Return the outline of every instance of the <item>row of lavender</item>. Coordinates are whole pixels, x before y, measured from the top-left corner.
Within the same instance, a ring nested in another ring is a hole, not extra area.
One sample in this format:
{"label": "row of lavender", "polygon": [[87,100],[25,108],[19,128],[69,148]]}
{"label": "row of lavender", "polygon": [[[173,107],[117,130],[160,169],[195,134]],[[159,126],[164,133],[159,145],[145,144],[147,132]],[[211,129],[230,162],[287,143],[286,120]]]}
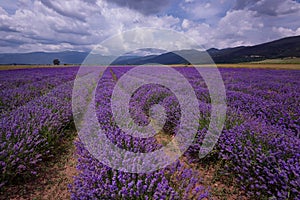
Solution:
{"label": "row of lavender", "polygon": [[[225,170],[234,174],[242,189],[255,198],[262,198],[266,197],[276,199],[297,199],[300,195],[300,139],[299,135],[300,131],[300,98],[299,79],[300,75],[299,71],[262,70],[244,69],[221,69],[227,92],[228,108],[227,119],[224,130],[215,149],[210,156],[223,160]],[[203,132],[200,132],[195,145],[188,150],[187,155],[191,160],[197,160],[197,152],[199,151],[203,136]],[[204,124],[204,130],[207,129],[208,124]]]}
{"label": "row of lavender", "polygon": [[[36,69],[34,70],[25,70],[13,71],[15,79],[16,85],[6,84],[5,80],[10,79],[12,71],[2,72],[2,81],[3,91],[9,91],[8,89],[16,88],[17,92],[11,94],[13,97],[17,93],[19,98],[28,96],[28,87],[21,88],[28,84],[31,90],[38,92],[30,95],[31,99],[23,101],[19,99],[4,107],[1,117],[1,188],[6,184],[16,179],[23,178],[38,173],[38,168],[41,162],[51,155],[56,144],[63,136],[63,128],[69,124],[72,118],[71,107],[71,94],[73,85],[73,81],[65,82],[71,79],[76,73],[77,69],[62,69],[42,70]],[[144,175],[139,175],[120,173],[105,166],[98,161],[92,158],[90,154],[83,148],[82,144],[78,143],[78,151],[86,155],[79,159],[78,169],[86,171],[90,169],[92,174],[98,174],[100,169],[103,173],[98,178],[107,184],[101,183],[101,186],[92,191],[90,186],[86,185],[76,188],[72,197],[79,198],[81,191],[90,197],[109,198],[119,197],[114,193],[119,193],[120,197],[136,198],[140,196],[159,198],[165,199],[168,195],[171,199],[193,198],[195,197],[202,198],[208,195],[205,187],[195,185],[199,182],[199,178],[193,178],[198,176],[196,172],[183,168],[182,164],[178,162],[164,170],[150,174]],[[49,77],[49,83],[45,84],[42,80],[45,76]],[[9,94],[5,93],[2,101],[3,103]],[[114,183],[109,183],[114,173]],[[106,87],[99,91],[107,92]],[[120,176],[125,176],[121,181]],[[121,186],[122,192],[118,192]],[[49,88],[50,83],[54,86]],[[78,180],[74,183],[81,183]],[[56,78],[61,74],[61,78]],[[118,181],[118,187],[115,185]],[[126,186],[133,187],[130,189]],[[111,134],[111,138],[115,137]],[[180,184],[176,184],[179,180]]]}
{"label": "row of lavender", "polygon": [[[89,152],[86,149],[82,142],[77,142],[78,164],[79,174],[75,179],[71,187],[71,198],[74,199],[202,199],[209,196],[208,189],[201,185],[202,179],[197,171],[186,168],[183,163],[177,161],[165,168],[147,173],[131,173],[122,171],[106,166],[99,161]],[[105,130],[106,135],[112,143],[121,148],[131,152],[143,152],[145,153],[154,151],[162,147],[154,137],[148,138],[139,138],[131,136],[119,128],[113,120],[113,114],[111,108],[111,98],[115,84],[115,76],[119,77],[130,68],[123,68],[118,71],[113,67],[114,74],[109,73],[112,70],[107,70],[100,81],[97,89],[96,98],[96,112],[102,130]],[[138,105],[142,103],[141,96],[145,96],[152,97],[154,93],[157,96],[171,97],[170,92],[164,88],[159,88],[155,89],[150,86],[145,86],[138,90],[135,94],[131,103],[131,111],[136,123],[140,124],[145,124],[147,120],[146,112],[139,109],[145,109]],[[119,166],[127,167],[126,159],[119,157],[111,157],[112,162],[120,162]],[[166,107],[167,112],[173,112],[166,106],[171,104],[166,101],[162,102]],[[149,103],[149,106],[159,100],[156,99]],[[147,97],[143,100],[147,101]],[[159,98],[163,101],[165,99]],[[126,154],[122,156],[127,157]]]}
{"label": "row of lavender", "polygon": [[[233,174],[243,190],[249,195],[256,198],[291,199],[299,199],[300,177],[300,149],[299,126],[300,110],[299,83],[300,71],[238,69],[220,69],[227,91],[228,111],[224,130],[215,148],[207,157],[223,162],[224,170]],[[183,167],[180,161],[162,170],[146,175],[133,174],[117,171],[105,166],[95,159],[84,147],[82,143],[78,143],[77,147],[80,158],[78,168],[80,172],[71,189],[73,199],[86,199],[90,198],[111,199],[130,199],[134,198],[147,199],[167,199],[202,198],[208,195],[206,187],[195,187],[201,184],[201,177],[195,178],[196,171]],[[132,68],[113,68],[113,78],[108,72],[99,85],[96,99],[98,119],[103,130],[107,131],[107,137],[118,146],[133,152],[150,152],[162,147],[156,138],[138,139],[127,135],[115,124],[110,106],[111,95],[117,78],[122,78],[120,77]],[[166,110],[168,118],[162,132],[169,134],[176,134],[180,116],[180,110],[176,98],[167,90],[156,85],[146,85],[137,91],[130,100],[131,114],[136,123],[140,125],[147,125],[149,121],[149,106],[160,103]],[[199,127],[194,143],[185,154],[190,162],[199,162],[198,153],[210,121],[210,97],[204,81],[194,69],[188,68],[175,68],[185,76],[193,87],[198,98],[200,114]],[[190,174],[179,180],[176,175]],[[187,187],[187,180],[192,180]],[[195,179],[191,179],[192,174]],[[181,172],[185,170],[190,172]]]}
{"label": "row of lavender", "polygon": [[1,71],[0,76],[1,95],[0,98],[0,120],[0,186],[2,187],[6,184],[18,179],[22,179],[37,174],[41,162],[52,155],[58,142],[63,136],[63,129],[69,125],[72,119],[71,100],[71,94],[73,85],[73,81],[77,72],[77,68],[67,69],[69,68],[53,69],[35,69],[17,70]]}
{"label": "row of lavender", "polygon": [[[224,131],[214,151],[209,156],[222,160],[226,169],[234,173],[242,188],[251,195],[261,198],[266,197],[295,199],[300,196],[299,191],[300,182],[299,177],[300,172],[299,161],[300,157],[299,128],[299,79],[299,71],[262,70],[240,69],[221,69],[226,88],[229,107]],[[51,149],[61,137],[62,129],[72,120],[71,99],[73,82],[77,69],[34,69],[0,72],[0,79],[1,94],[0,155],[1,186],[19,175],[35,174],[37,166],[47,156],[51,155]],[[185,168],[181,162],[177,162],[162,170],[147,174],[130,174],[111,169],[98,161],[86,150],[82,143],[77,142],[78,158],[78,168],[80,172],[71,188],[73,199],[86,199],[90,198],[111,199],[131,199],[135,198],[146,199],[173,199],[202,198],[208,196],[207,188],[201,186],[201,179],[197,171]],[[163,146],[155,138],[139,139],[133,138],[127,135],[114,124],[110,107],[110,98],[116,79],[120,77],[131,68],[113,68],[114,76],[109,73],[99,83],[96,101],[98,107],[97,112],[98,118],[102,127],[107,133],[108,138],[118,146],[134,152],[150,152]],[[147,85],[134,94],[130,103],[132,116],[137,124],[147,124],[151,105],[159,103],[164,106],[168,114],[168,119],[163,131],[168,134],[176,134],[177,127],[179,122],[180,110],[175,96],[167,89]],[[210,98],[205,83],[197,73],[192,68],[177,68],[188,80],[193,87],[199,100],[200,122],[195,143],[184,155],[190,160],[198,162],[198,151],[209,123],[210,111]]]}
{"label": "row of lavender", "polygon": [[16,70],[3,71],[1,72],[0,83],[0,110],[2,114],[10,111],[31,101],[37,97],[44,95],[59,85],[66,82],[73,80],[75,76],[76,70],[71,71],[67,68],[55,70],[50,68],[46,69],[30,69],[22,70],[14,71]]}

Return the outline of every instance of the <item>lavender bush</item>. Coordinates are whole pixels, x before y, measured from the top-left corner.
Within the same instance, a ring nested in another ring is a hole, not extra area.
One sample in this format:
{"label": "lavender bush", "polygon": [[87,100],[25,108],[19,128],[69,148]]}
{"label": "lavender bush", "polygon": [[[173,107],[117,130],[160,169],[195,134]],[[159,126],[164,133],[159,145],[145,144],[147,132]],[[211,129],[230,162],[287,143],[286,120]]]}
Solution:
{"label": "lavender bush", "polygon": [[[215,148],[205,159],[211,159],[224,164],[224,170],[232,174],[236,179],[241,189],[252,198],[267,199],[299,199],[300,178],[300,92],[299,83],[300,71],[290,70],[233,69],[220,69],[226,87],[228,107],[227,116],[223,132]],[[64,130],[72,121],[72,111],[71,104],[73,81],[78,69],[74,68],[59,68],[55,69],[33,69],[4,71],[0,71],[0,184],[1,188],[18,177],[22,178],[36,174],[40,163],[52,154],[59,141],[64,138]],[[106,166],[91,155],[81,141],[77,141],[76,145],[78,157],[78,174],[70,188],[72,199],[201,199],[210,197],[209,188],[203,185],[203,181],[198,172],[187,167],[183,162],[179,160],[163,169],[146,174],[135,174],[116,170]],[[171,135],[175,135],[180,126],[181,108],[175,95],[167,88],[153,84],[145,85],[133,94],[129,103],[131,116],[137,124],[146,125],[150,122],[150,106],[157,104],[161,105],[166,111],[166,122],[161,133],[164,137],[137,138],[127,134],[114,122],[110,101],[115,84],[131,68],[127,67],[108,69],[98,84],[95,103],[97,118],[101,127],[105,132],[110,141],[119,147],[132,152],[151,152],[161,148],[164,144],[172,141]],[[194,68],[175,68],[178,72],[182,73],[191,85],[199,102],[199,126],[194,143],[184,155],[185,159],[195,163],[199,162],[198,154],[210,122],[211,100],[205,82]],[[83,102],[90,91],[86,90],[79,94]]]}
{"label": "lavender bush", "polygon": [[[227,90],[228,106],[227,119],[225,124],[225,128],[215,148],[208,156],[216,160],[221,160],[225,165],[225,169],[233,174],[241,187],[250,197],[262,199],[266,198],[277,199],[295,199],[299,198],[300,179],[299,178],[300,170],[299,163],[300,159],[299,118],[299,110],[300,100],[298,83],[299,71],[260,70],[242,69],[221,69]],[[186,155],[190,161],[199,161],[196,154],[199,150],[209,122],[209,110],[202,114],[203,119],[201,124],[202,130],[200,129],[195,140],[195,144],[187,151]]]}
{"label": "lavender bush", "polygon": [[[30,69],[28,70],[18,70],[14,71],[14,77],[16,80],[20,79],[19,83],[26,80],[26,84],[18,84],[13,87],[10,85],[5,84],[4,76],[10,78],[7,74],[11,73],[11,71],[1,72],[1,80],[7,89],[2,90],[5,94],[1,99],[3,103],[7,97],[11,95],[14,101],[8,101],[6,107],[2,109],[2,114],[0,124],[0,173],[0,183],[1,187],[5,184],[13,181],[17,178],[20,179],[37,174],[39,165],[44,159],[52,155],[53,151],[58,143],[63,137],[63,129],[69,125],[72,121],[71,99],[72,83],[68,81],[75,77],[76,70],[64,69],[45,69],[45,71],[38,69]],[[13,89],[14,93],[9,91]]]}

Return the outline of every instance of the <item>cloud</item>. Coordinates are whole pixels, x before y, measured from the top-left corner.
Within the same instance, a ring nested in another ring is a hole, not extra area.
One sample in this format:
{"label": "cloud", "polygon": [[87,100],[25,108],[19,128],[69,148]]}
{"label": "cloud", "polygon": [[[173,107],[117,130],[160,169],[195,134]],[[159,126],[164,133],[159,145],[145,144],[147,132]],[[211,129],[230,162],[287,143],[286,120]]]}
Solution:
{"label": "cloud", "polygon": [[222,48],[240,46],[248,46],[266,42],[293,35],[300,35],[300,27],[297,19],[300,15],[300,13],[296,12],[279,16],[265,15],[258,14],[258,11],[251,9],[231,9],[226,12],[225,17],[221,17],[219,21],[213,25],[211,25],[204,23],[195,22],[194,20],[184,19],[181,25],[184,32],[188,35],[196,40],[207,49],[213,47]]}
{"label": "cloud", "polygon": [[[260,18],[256,16],[256,11],[236,10],[226,12],[226,16],[219,21],[217,29],[215,31],[216,36],[215,36],[218,40],[219,46],[224,46],[226,45],[230,47],[239,46],[245,46],[252,45],[256,43],[260,43],[261,37],[265,37],[266,32],[264,33],[259,30],[264,30],[265,25]],[[223,34],[217,34],[221,32]]]}
{"label": "cloud", "polygon": [[298,2],[291,0],[241,0],[237,0],[235,5],[233,9],[238,10],[249,10],[256,11],[258,15],[262,15],[277,16],[289,14],[297,12],[299,12],[300,8],[300,6]]}
{"label": "cloud", "polygon": [[[253,45],[293,35],[299,35],[300,26],[298,20],[300,18],[299,3],[291,0],[236,0],[231,4],[226,0],[222,1],[225,6],[215,8],[217,3],[221,4],[221,1],[214,1],[214,5],[212,8],[212,1],[205,0],[207,1],[185,1],[186,4],[182,4],[189,18],[182,20],[182,30],[188,35],[195,38],[203,45],[207,48],[213,47],[222,48],[244,45],[243,46]],[[198,22],[201,18],[205,20]],[[227,10],[223,8],[227,6]]]}
{"label": "cloud", "polygon": [[126,7],[132,9],[133,9],[143,14],[148,15],[160,13],[162,11],[171,4],[171,0],[107,0],[108,2],[112,2],[122,7]]}
{"label": "cloud", "polygon": [[[11,1],[0,0],[0,6],[1,8],[6,10],[5,12],[12,14],[18,9],[17,0],[9,0]],[[1,10],[0,12],[1,14]]]}
{"label": "cloud", "polygon": [[4,39],[0,39],[0,42],[1,46],[8,47],[16,47],[22,45],[20,44],[24,44],[24,41],[19,40],[15,39],[2,38]]}
{"label": "cloud", "polygon": [[278,33],[281,37],[285,37],[290,36],[300,35],[300,28],[298,28],[295,30],[287,28],[281,27],[273,27],[273,31],[276,33]]}
{"label": "cloud", "polygon": [[248,7],[250,7],[259,1],[255,0],[236,0],[235,3],[234,7],[232,8],[235,10],[242,10]]}
{"label": "cloud", "polygon": [[[205,3],[201,3],[203,2],[199,3],[194,3],[190,5],[190,7],[184,7],[184,9],[185,9],[191,13],[196,19],[207,19],[212,17],[218,14],[219,12],[219,11],[218,7],[214,6],[210,3],[209,2]],[[193,8],[190,8],[191,6]]]}
{"label": "cloud", "polygon": [[214,45],[209,43],[213,43],[212,37],[214,32],[214,30],[209,24],[203,23],[197,23],[191,20],[185,19],[184,19],[181,24],[183,31],[183,33],[189,37],[194,40],[201,46],[205,49],[209,46]]}
{"label": "cloud", "polygon": [[209,24],[212,25],[216,24],[221,18],[225,16],[227,11],[233,6],[233,1],[231,0],[207,0],[197,1],[185,0],[185,2],[180,4],[180,5],[182,9],[186,14],[186,18],[192,19],[192,20],[204,22]]}
{"label": "cloud", "polygon": [[0,37],[5,39],[9,35],[23,41],[19,48],[7,45],[0,46],[0,51],[5,52],[20,52],[24,51],[28,52],[41,50],[48,51],[56,50],[60,48],[61,51],[66,50],[90,50],[95,46],[105,39],[113,35],[123,31],[138,27],[147,27],[172,28],[181,22],[178,18],[166,15],[162,16],[151,15],[147,16],[141,13],[127,7],[121,7],[115,4],[100,0],[92,0],[88,1],[78,0],[72,1],[72,5],[69,1],[63,2],[59,0],[45,1],[38,1],[22,0],[19,8],[14,14],[10,14],[0,7]]}
{"label": "cloud", "polygon": [[58,14],[85,22],[89,12],[92,13],[92,12],[96,12],[99,10],[95,9],[96,1],[94,0],[85,1],[77,0],[67,0],[61,1],[45,0],[41,0],[41,3],[47,7],[58,13]]}
{"label": "cloud", "polygon": [[[0,52],[62,51],[67,50],[76,50],[87,51],[92,49],[104,40],[118,33],[140,27],[151,27],[168,29],[178,31],[197,41],[201,45],[207,48],[215,47],[220,48],[231,47],[239,45],[252,45],[288,36],[299,34],[300,3],[292,0],[205,0],[198,1],[194,0],[166,0],[162,1],[134,0],[123,1],[119,0],[68,0],[64,1],[58,0],[12,0],[6,5],[0,0]],[[110,53],[111,49],[106,49],[106,54]],[[178,42],[174,38],[174,43]]]}
{"label": "cloud", "polygon": [[18,32],[18,31],[14,29],[7,25],[0,25],[0,31],[3,32]]}
{"label": "cloud", "polygon": [[[60,43],[85,44],[90,42],[87,38],[90,34],[88,25],[82,21],[74,19],[69,16],[62,15],[42,4],[41,1],[35,1],[33,2],[24,0],[19,2],[22,3],[23,7],[21,7],[12,15],[5,13],[0,9],[0,25],[1,29],[0,36],[1,38],[14,37],[24,42],[18,49],[14,48],[9,49],[9,48],[1,46],[0,50],[12,52],[19,51],[36,51],[36,49],[31,47],[36,46],[40,49],[44,45],[46,50],[49,44],[57,45]],[[7,33],[7,31],[15,32],[17,33]],[[78,7],[78,5],[74,4],[74,8]]]}
{"label": "cloud", "polygon": [[257,27],[250,33],[255,35],[250,38],[249,37],[244,38],[250,41],[255,41],[261,42],[268,41],[285,37],[293,35],[300,35],[298,31],[300,27],[299,21],[300,15],[300,3],[296,1],[290,0],[260,0],[256,1],[252,0],[238,0],[232,10],[233,11],[240,11],[245,13],[252,12],[252,18],[247,19],[245,21],[251,22],[251,19],[253,19],[256,23],[260,23],[264,25],[263,27]]}

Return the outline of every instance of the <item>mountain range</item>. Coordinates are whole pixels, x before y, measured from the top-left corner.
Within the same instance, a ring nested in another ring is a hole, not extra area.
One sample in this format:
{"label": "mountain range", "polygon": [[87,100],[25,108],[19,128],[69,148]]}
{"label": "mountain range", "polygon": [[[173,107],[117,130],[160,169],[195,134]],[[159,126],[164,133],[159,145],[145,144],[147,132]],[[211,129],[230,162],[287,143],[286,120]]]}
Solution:
{"label": "mountain range", "polygon": [[[252,46],[237,46],[239,47],[221,49],[211,48],[206,51],[215,63],[235,63],[259,61],[270,59],[274,59],[292,57],[300,57],[300,36],[293,36],[284,38],[270,42]],[[208,62],[212,62],[207,58],[207,54],[193,49],[170,52],[166,52],[162,50],[147,48],[129,53],[119,57],[113,61],[112,65],[139,65],[152,63],[167,64],[188,64],[191,60],[193,64],[199,64]],[[89,54],[88,52],[68,51],[61,52],[43,52],[21,53],[0,53],[0,64],[4,65],[7,64],[52,64],[54,59],[59,59],[62,64],[81,64]],[[93,55],[98,62],[102,60],[105,63],[113,58],[109,56]],[[93,63],[96,64],[101,64],[103,63]]]}

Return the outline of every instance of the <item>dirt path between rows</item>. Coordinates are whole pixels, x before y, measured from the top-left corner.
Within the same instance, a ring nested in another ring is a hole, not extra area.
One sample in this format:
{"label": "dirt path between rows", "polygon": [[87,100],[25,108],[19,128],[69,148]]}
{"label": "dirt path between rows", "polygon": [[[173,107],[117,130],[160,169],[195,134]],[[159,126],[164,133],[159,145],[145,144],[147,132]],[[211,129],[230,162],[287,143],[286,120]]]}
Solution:
{"label": "dirt path between rows", "polygon": [[19,185],[18,184],[10,186],[7,188],[4,195],[0,195],[0,199],[7,200],[7,199],[16,200],[33,200],[31,199],[38,200],[61,200],[70,199],[70,192],[67,186],[73,182],[73,178],[77,173],[76,167],[77,161],[75,151],[75,147],[73,141],[69,141],[65,148],[61,152],[58,156],[43,166],[43,171],[33,180],[29,180]]}
{"label": "dirt path between rows", "polygon": [[[76,164],[77,166],[77,159],[75,150],[74,141],[71,142],[73,143],[67,144],[57,159],[52,160],[47,166],[44,166],[45,170],[35,180],[29,181],[23,185],[16,185],[8,187],[5,195],[0,195],[0,199],[22,200],[27,200],[31,199],[38,200],[63,200],[70,199],[70,193],[68,187],[73,181],[73,177],[77,175]],[[225,181],[216,180],[216,172],[217,166],[202,166],[196,163],[192,164],[187,161],[185,157],[181,157],[180,161],[187,168],[192,168],[198,171],[200,177],[203,177],[202,185],[210,188],[210,192],[213,196],[209,199],[216,200],[230,199],[237,200],[246,200],[247,198],[237,188],[232,185],[226,185]],[[161,142],[166,142],[172,138],[157,138]]]}

